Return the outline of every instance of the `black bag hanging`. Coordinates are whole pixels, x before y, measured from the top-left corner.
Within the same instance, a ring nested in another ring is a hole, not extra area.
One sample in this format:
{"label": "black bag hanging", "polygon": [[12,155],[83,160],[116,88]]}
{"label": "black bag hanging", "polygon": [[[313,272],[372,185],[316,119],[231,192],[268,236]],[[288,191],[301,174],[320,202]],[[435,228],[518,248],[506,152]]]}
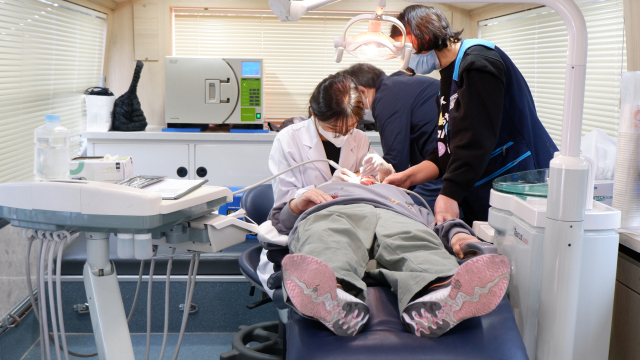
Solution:
{"label": "black bag hanging", "polygon": [[137,88],[141,72],[144,65],[142,61],[137,61],[132,82],[128,90],[115,101],[114,108],[112,114],[113,131],[144,131],[147,125],[146,118],[143,112],[137,93]]}

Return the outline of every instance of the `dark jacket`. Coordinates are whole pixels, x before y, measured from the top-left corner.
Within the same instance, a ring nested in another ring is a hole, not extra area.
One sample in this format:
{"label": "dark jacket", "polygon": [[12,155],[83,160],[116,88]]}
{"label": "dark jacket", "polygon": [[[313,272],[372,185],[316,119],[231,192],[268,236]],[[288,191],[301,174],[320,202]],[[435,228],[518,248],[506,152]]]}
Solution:
{"label": "dark jacket", "polygon": [[490,192],[494,178],[511,173],[548,167],[557,147],[538,118],[534,102],[526,80],[508,56],[494,44],[481,40],[466,40],[462,43],[456,60],[441,70],[441,83],[438,104],[441,114],[438,127],[438,144],[433,150],[428,159],[437,165],[443,179],[442,194],[459,202],[465,214],[476,220],[487,221]]}
{"label": "dark jacket", "polygon": [[[438,117],[438,108],[435,101],[440,87],[439,81],[430,77],[419,75],[413,76],[403,71],[399,71],[388,76],[383,75],[377,80],[375,97],[371,105],[372,111],[380,136],[384,160],[392,165],[397,172],[403,171],[426,160],[432,149],[436,146]],[[442,180],[437,180],[417,185],[413,190],[424,198],[432,208],[439,193],[442,185]]]}

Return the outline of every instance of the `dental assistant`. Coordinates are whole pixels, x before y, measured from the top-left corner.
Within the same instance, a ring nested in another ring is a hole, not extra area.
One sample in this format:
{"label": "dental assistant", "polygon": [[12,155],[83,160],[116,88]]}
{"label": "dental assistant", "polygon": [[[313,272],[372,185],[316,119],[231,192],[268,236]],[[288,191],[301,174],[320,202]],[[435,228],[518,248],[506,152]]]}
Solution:
{"label": "dental assistant", "polygon": [[[384,160],[391,164],[396,171],[403,171],[425,160],[436,145],[438,118],[439,113],[435,101],[439,88],[439,81],[431,77],[410,74],[404,71],[398,71],[388,76],[380,69],[368,63],[358,63],[342,71],[355,79],[358,84],[365,103],[365,119],[368,111],[372,116],[380,136]],[[442,181],[438,179],[430,182],[419,184],[411,190],[418,194],[433,208],[442,186]],[[419,205],[421,200],[414,199]]]}
{"label": "dental assistant", "polygon": [[[310,119],[287,127],[276,136],[269,158],[269,170],[275,174],[304,161],[315,159],[330,159],[339,164],[343,169],[335,170],[326,162],[313,162],[290,171],[273,180],[273,188],[275,204],[296,199],[305,192],[327,182],[359,182],[358,172],[361,167],[368,173],[380,176],[380,180],[394,172],[392,166],[388,164],[372,149],[365,133],[355,128],[364,114],[364,107],[358,87],[352,78],[343,74],[335,74],[324,79],[317,85],[310,99]],[[291,201],[291,206],[295,206],[295,201]]]}
{"label": "dental assistant", "polygon": [[547,168],[557,147],[538,118],[531,92],[523,76],[507,55],[495,45],[487,41],[474,39],[461,41],[461,32],[453,32],[446,18],[440,11],[428,6],[413,5],[404,9],[398,18],[407,31],[407,40],[411,42],[418,56],[413,66],[424,68],[413,69],[420,73],[428,73],[440,67],[440,90],[437,100],[439,113],[437,146],[433,149],[426,160],[402,172],[390,176],[384,181],[404,188],[439,178],[443,178],[443,185],[434,208],[437,224],[459,216],[459,207],[463,210],[465,222],[486,221],[488,215],[490,190],[494,179],[499,176],[522,171]]}

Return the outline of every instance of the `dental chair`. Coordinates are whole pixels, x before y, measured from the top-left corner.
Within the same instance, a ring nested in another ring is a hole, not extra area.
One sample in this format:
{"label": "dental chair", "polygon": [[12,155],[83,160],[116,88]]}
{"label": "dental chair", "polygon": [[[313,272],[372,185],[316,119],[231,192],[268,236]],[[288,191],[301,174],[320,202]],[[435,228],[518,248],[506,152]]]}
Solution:
{"label": "dental chair", "polygon": [[[466,320],[439,338],[422,338],[409,333],[401,322],[397,306],[397,297],[388,285],[377,282],[365,276],[364,280],[367,285],[367,304],[370,310],[370,318],[364,330],[355,337],[341,337],[334,334],[320,323],[303,317],[288,307],[283,300],[280,277],[274,274],[268,284],[275,289],[273,299],[280,316],[280,322],[269,322],[241,328],[233,340],[233,350],[221,355],[221,360],[276,359],[368,359],[443,359],[472,359],[513,360],[528,359],[526,350],[506,295],[496,309],[487,315]],[[246,192],[243,197],[241,206],[253,220],[259,223],[265,222],[273,203],[272,185],[264,185]],[[241,270],[252,285],[252,292],[256,288],[265,293],[256,270],[259,264],[262,246],[256,246],[245,251],[239,260]],[[274,269],[278,274],[280,261],[289,249],[267,244],[268,257],[275,265]],[[495,253],[496,249],[492,245],[475,247],[467,250],[482,253]],[[247,306],[258,306],[270,300],[264,300]]]}

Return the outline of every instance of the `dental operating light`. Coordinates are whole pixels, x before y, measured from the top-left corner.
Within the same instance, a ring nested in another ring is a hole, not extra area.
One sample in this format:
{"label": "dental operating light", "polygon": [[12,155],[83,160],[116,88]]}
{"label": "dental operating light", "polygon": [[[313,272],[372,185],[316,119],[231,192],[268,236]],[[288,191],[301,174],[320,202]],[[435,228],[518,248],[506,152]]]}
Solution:
{"label": "dental operating light", "polygon": [[[335,56],[336,64],[341,62],[344,51],[354,56],[368,61],[375,60],[386,60],[395,58],[399,58],[403,60],[403,64],[401,68],[404,69],[408,67],[413,48],[411,44],[406,42],[406,31],[403,25],[395,18],[383,15],[384,9],[386,5],[386,0],[379,0],[377,10],[372,14],[365,14],[359,15],[353,18],[346,24],[343,36],[336,36],[334,40]],[[400,29],[403,35],[401,42],[396,42],[388,36],[382,32],[382,23],[390,23]],[[352,37],[347,37],[347,33],[350,27],[361,21],[367,21],[369,22],[367,31],[356,35]]]}
{"label": "dental operating light", "polygon": [[[378,6],[375,12],[371,14],[361,14],[351,19],[346,25],[342,36],[336,36],[334,40],[335,56],[335,61],[340,64],[344,52],[367,61],[399,58],[403,60],[402,69],[407,69],[413,49],[411,43],[406,43],[406,32],[403,24],[393,17],[383,15],[387,0],[378,0]],[[284,0],[269,0],[269,5],[272,11],[282,22],[297,21],[307,12],[340,0],[304,0],[300,1]],[[401,42],[397,42],[382,32],[382,23],[389,23],[400,28],[403,35]],[[369,21],[367,31],[348,38],[347,33],[350,27],[360,21]]]}

